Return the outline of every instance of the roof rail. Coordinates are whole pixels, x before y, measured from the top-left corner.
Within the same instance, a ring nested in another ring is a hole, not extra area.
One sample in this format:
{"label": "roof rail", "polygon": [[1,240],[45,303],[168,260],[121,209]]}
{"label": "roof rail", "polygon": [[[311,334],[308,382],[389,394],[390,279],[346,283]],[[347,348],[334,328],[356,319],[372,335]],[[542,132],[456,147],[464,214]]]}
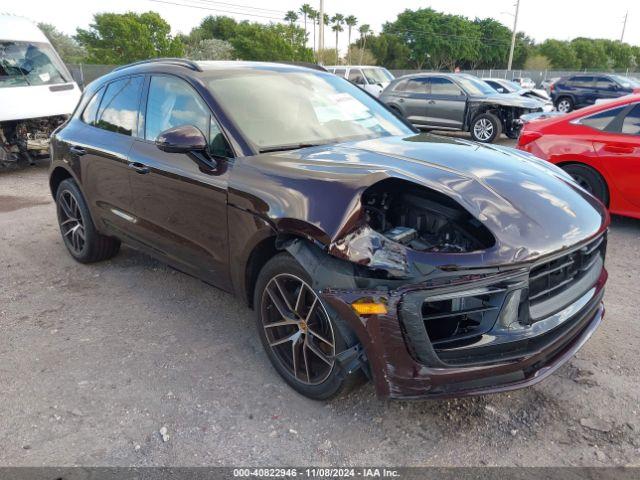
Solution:
{"label": "roof rail", "polygon": [[153,58],[139,61],[117,67],[112,71],[118,71],[129,67],[151,63],[158,63],[162,62],[185,67],[190,69],[194,71],[203,72],[202,68],[194,61],[182,58]]}

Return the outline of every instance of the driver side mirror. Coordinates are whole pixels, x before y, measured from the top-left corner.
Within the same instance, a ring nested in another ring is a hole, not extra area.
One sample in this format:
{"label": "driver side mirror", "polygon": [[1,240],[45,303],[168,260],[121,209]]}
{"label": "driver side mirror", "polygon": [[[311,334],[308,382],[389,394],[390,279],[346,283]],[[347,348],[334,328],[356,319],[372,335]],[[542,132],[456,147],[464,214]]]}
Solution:
{"label": "driver side mirror", "polygon": [[192,125],[181,125],[183,126],[174,127],[164,131],[159,134],[155,142],[156,146],[161,150],[168,153],[178,153],[187,154],[199,167],[202,172],[211,173],[218,169],[218,162],[209,155],[207,139],[200,129]]}
{"label": "driver side mirror", "polygon": [[156,146],[161,150],[168,153],[177,153],[204,152],[207,148],[207,141],[203,133],[196,127],[192,125],[184,125],[171,128],[160,133],[155,141]]}

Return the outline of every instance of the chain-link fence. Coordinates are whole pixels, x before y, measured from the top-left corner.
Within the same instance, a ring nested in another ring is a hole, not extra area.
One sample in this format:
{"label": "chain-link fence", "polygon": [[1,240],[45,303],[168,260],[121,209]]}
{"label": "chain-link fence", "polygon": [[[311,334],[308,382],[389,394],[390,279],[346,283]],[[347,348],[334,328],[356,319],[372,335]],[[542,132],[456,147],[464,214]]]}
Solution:
{"label": "chain-link fence", "polygon": [[[461,72],[474,75],[483,78],[501,78],[511,80],[515,78],[530,78],[539,86],[545,80],[553,79],[569,75],[589,73],[592,74],[611,74],[612,72],[593,71],[557,70],[513,70],[509,71],[505,69],[483,69],[479,70],[466,70]],[[430,70],[390,70],[393,75],[397,77],[405,75],[423,72],[430,72]],[[626,71],[619,71],[614,73],[624,76],[640,77],[640,72],[633,72],[627,69]]]}
{"label": "chain-link fence", "polygon": [[84,64],[68,64],[66,65],[75,81],[80,87],[82,89],[92,81],[101,76],[110,72],[118,66],[114,65],[106,65]]}

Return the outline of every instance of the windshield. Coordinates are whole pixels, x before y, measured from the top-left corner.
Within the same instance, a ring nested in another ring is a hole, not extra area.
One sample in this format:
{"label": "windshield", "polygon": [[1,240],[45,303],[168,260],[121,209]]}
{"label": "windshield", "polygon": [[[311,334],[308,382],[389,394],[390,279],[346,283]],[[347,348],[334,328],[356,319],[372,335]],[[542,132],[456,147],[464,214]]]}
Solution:
{"label": "windshield", "polygon": [[50,45],[41,43],[5,41],[0,41],[0,87],[59,84],[69,82],[66,69]]}
{"label": "windshield", "polygon": [[380,104],[360,89],[341,78],[331,74],[299,71],[280,72],[264,70],[248,70],[239,74],[208,80],[209,88],[222,107],[249,140],[260,150],[275,150],[281,147],[300,145],[314,145],[395,135],[404,135],[412,133],[411,129]]}
{"label": "windshield", "polygon": [[627,88],[633,88],[640,87],[640,82],[632,78],[616,75],[612,75],[612,78],[622,86],[622,87]]}
{"label": "windshield", "polygon": [[389,82],[394,79],[390,72],[383,68],[363,68],[362,70],[367,80],[370,84],[385,84]]}
{"label": "windshield", "polygon": [[468,94],[473,95],[487,95],[494,94],[497,92],[486,83],[475,77],[459,75],[455,77],[457,81],[460,85]]}

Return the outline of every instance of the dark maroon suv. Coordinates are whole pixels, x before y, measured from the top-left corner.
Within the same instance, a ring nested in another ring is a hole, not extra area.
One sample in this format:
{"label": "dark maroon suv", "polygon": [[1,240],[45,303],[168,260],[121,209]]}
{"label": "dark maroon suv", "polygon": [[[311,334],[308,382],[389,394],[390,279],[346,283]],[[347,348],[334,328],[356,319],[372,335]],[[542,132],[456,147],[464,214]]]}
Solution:
{"label": "dark maroon suv", "polygon": [[522,152],[418,133],[364,91],[329,73],[292,65],[164,59],[125,66],[90,84],[71,119],[54,133],[51,144],[51,189],[56,201],[60,230],[71,256],[85,264],[113,257],[123,242],[224,290],[233,292],[255,310],[258,334],[273,365],[294,389],[312,398],[327,399],[366,375],[381,395],[396,398],[465,395],[508,390],[533,384],[553,372],[583,345],[602,321],[606,232],[609,220],[604,206],[559,169]]}

